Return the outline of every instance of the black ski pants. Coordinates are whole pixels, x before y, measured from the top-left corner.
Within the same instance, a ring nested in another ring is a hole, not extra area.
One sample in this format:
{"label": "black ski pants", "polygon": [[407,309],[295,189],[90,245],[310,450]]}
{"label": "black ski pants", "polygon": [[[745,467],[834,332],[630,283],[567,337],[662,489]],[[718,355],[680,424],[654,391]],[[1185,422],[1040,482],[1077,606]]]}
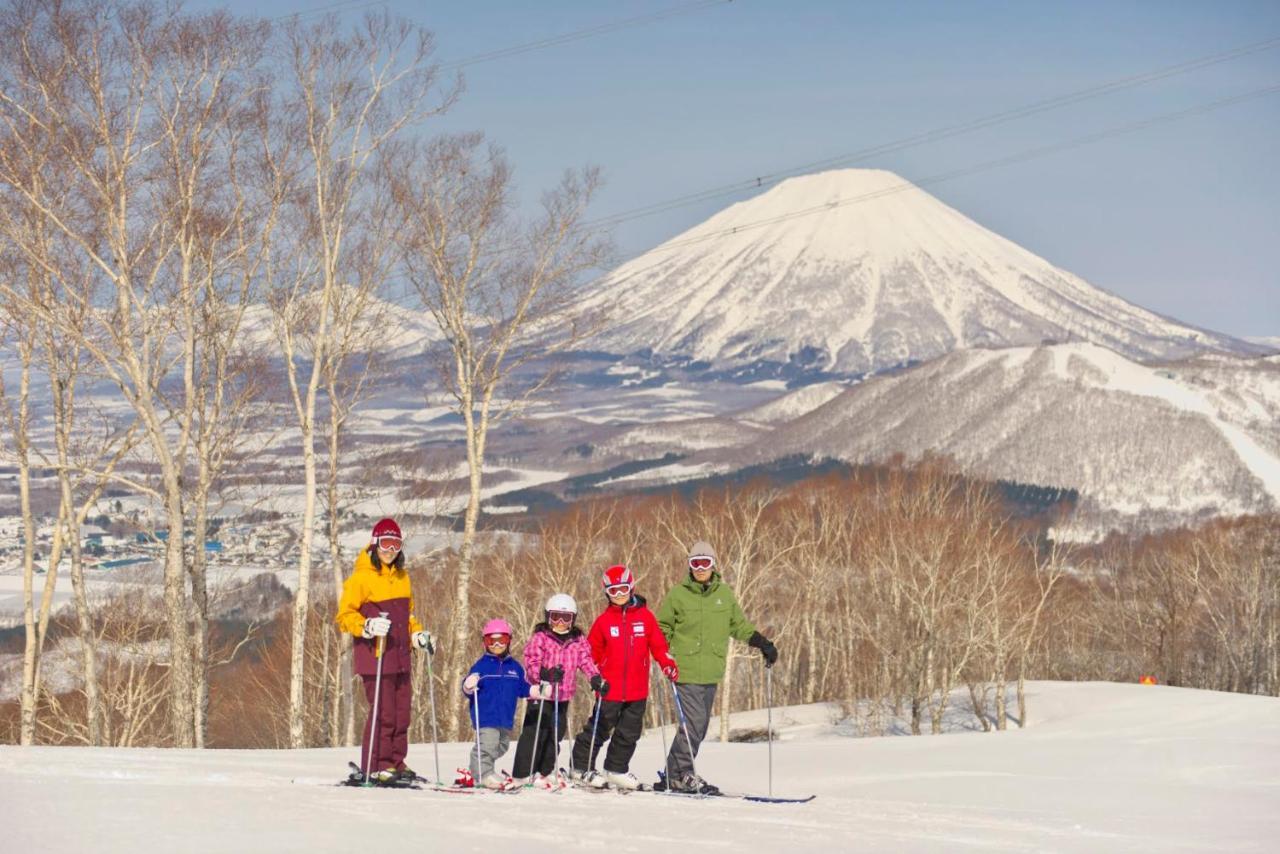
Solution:
{"label": "black ski pants", "polygon": [[586,720],[583,730],[576,736],[572,753],[572,768],[581,771],[594,770],[596,757],[604,741],[610,742],[603,764],[604,770],[621,773],[628,771],[630,761],[635,751],[638,740],[642,732],[647,699],[632,701],[596,701],[599,708],[599,723],[595,731],[594,746],[592,740],[596,708],[592,709],[592,715]]}
{"label": "black ski pants", "polygon": [[[516,778],[529,777],[536,773],[550,775],[555,769],[556,754],[559,742],[566,735],[569,700],[557,703],[550,701],[531,701],[526,704],[522,727],[513,763],[512,776]],[[558,731],[553,731],[556,721],[558,705]],[[534,740],[538,752],[534,754]],[[541,725],[539,729],[540,709],[541,713]]]}
{"label": "black ski pants", "polygon": [[682,781],[695,770],[694,760],[706,734],[718,685],[714,684],[677,683],[676,687],[684,717],[683,726],[677,714],[676,730],[667,759],[668,776],[675,781]]}

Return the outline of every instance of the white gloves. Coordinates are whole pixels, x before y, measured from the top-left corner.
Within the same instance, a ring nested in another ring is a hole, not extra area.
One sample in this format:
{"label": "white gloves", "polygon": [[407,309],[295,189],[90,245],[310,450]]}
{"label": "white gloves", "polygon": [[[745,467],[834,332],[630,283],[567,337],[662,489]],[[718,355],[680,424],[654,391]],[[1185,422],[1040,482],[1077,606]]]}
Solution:
{"label": "white gloves", "polygon": [[541,683],[530,686],[528,698],[531,700],[547,700],[552,698],[552,691],[551,686],[547,683]]}
{"label": "white gloves", "polygon": [[429,653],[435,655],[435,648],[432,636],[428,631],[422,631],[414,632],[411,638],[411,642],[416,648],[425,650]]}
{"label": "white gloves", "polygon": [[465,678],[463,685],[463,689],[466,694],[471,694],[475,692],[478,686],[480,679],[480,674],[472,673]]}
{"label": "white gloves", "polygon": [[368,639],[378,637],[384,637],[388,634],[391,627],[391,622],[389,618],[381,617],[370,617],[365,620],[362,633],[362,637]]}

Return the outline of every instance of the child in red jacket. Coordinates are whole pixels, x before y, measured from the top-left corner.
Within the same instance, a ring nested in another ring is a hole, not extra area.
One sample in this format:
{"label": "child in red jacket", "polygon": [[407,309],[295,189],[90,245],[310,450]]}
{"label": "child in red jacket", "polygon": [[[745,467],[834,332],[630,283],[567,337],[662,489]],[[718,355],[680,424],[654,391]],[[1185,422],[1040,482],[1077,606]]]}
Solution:
{"label": "child in red jacket", "polygon": [[[604,679],[591,716],[575,739],[571,760],[571,776],[597,788],[609,785],[622,789],[636,789],[640,782],[627,769],[642,731],[649,684],[649,656],[657,661],[664,674],[674,682],[678,677],[676,664],[668,652],[668,644],[645,600],[634,593],[634,578],[627,566],[615,565],[605,571],[601,582],[610,604],[593,624],[587,637],[594,657]],[[595,772],[595,760],[601,746],[607,739],[609,746],[603,765],[604,775]]]}

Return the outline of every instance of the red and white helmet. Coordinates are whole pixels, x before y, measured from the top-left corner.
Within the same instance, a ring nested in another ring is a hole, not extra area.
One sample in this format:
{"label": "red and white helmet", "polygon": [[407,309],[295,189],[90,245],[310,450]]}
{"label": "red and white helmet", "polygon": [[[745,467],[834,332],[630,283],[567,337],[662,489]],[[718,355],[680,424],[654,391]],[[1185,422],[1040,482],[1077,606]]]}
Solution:
{"label": "red and white helmet", "polygon": [[635,587],[635,579],[633,573],[624,565],[619,564],[609,567],[602,575],[602,586],[606,592],[612,588],[626,586],[629,590]]}

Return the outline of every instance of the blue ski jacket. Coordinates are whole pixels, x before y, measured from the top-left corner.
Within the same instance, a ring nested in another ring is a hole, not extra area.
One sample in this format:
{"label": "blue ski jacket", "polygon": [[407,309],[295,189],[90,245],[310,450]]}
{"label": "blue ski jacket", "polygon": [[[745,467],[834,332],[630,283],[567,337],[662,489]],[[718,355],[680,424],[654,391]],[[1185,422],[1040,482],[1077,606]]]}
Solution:
{"label": "blue ski jacket", "polygon": [[468,716],[474,728],[477,721],[477,702],[478,706],[478,723],[480,728],[512,729],[514,725],[515,711],[518,699],[528,697],[530,685],[525,681],[525,672],[520,663],[508,654],[499,657],[487,652],[471,666],[469,673],[479,674],[481,678],[476,692],[468,697]]}

